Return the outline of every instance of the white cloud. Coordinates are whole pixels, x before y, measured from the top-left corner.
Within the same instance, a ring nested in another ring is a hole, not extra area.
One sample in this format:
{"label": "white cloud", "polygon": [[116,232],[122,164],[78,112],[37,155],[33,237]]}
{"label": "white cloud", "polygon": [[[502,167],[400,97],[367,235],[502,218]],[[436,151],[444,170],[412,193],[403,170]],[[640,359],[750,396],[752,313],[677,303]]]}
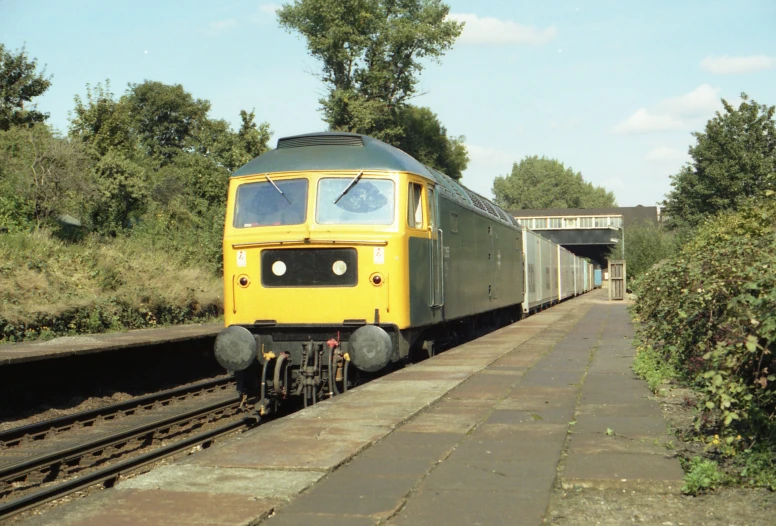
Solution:
{"label": "white cloud", "polygon": [[763,55],[733,57],[725,55],[721,57],[713,57],[709,56],[703,59],[700,64],[701,68],[716,74],[732,74],[747,73],[762,70],[770,69],[776,67],[776,58]]}
{"label": "white cloud", "polygon": [[466,23],[459,41],[475,44],[518,44],[543,45],[553,40],[558,33],[554,26],[550,26],[543,30],[529,26],[524,26],[515,22],[501,20],[491,17],[485,17],[481,18],[474,14],[458,13],[451,13],[447,18]]}
{"label": "white cloud", "polygon": [[625,121],[615,126],[614,131],[618,133],[634,133],[675,130],[685,127],[682,121],[672,116],[656,114],[644,108],[638,110]]}
{"label": "white cloud", "polygon": [[655,110],[660,113],[670,115],[690,117],[697,116],[706,116],[721,108],[720,95],[720,89],[711,87],[707,84],[703,84],[694,90],[684,95],[659,102],[656,106]]}
{"label": "white cloud", "polygon": [[627,119],[614,127],[613,131],[624,134],[654,132],[688,129],[698,124],[698,120],[708,118],[721,107],[719,88],[714,88],[706,83],[686,94],[661,101],[650,108],[640,108]]}
{"label": "white cloud", "polygon": [[660,146],[646,153],[643,159],[648,162],[676,162],[685,160],[689,157],[687,153],[678,149],[666,146]]}

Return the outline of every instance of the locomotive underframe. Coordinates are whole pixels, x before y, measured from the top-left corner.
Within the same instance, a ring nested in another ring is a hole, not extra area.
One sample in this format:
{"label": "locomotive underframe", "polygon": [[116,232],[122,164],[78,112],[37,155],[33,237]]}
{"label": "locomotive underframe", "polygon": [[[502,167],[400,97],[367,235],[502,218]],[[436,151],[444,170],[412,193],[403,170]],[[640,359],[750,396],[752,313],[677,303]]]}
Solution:
{"label": "locomotive underframe", "polygon": [[[363,381],[385,373],[385,369],[375,374],[366,373],[350,366],[348,352],[348,344],[353,332],[367,324],[341,325],[301,324],[288,325],[278,324],[273,326],[261,325],[241,325],[254,335],[259,349],[256,361],[245,370],[235,372],[238,390],[247,398],[259,398],[257,412],[262,415],[274,412],[285,399],[300,395],[307,405],[344,392]],[[395,324],[376,324],[390,336],[393,347],[390,361],[399,368],[419,357],[431,357],[439,350],[477,337],[490,331],[518,320],[522,317],[522,305],[511,306],[428,326],[400,330]]]}

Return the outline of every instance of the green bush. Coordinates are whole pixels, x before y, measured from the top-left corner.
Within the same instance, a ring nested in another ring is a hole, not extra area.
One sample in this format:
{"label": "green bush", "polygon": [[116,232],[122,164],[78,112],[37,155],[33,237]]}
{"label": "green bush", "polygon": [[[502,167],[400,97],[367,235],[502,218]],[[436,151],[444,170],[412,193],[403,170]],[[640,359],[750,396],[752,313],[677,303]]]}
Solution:
{"label": "green bush", "polygon": [[716,462],[699,457],[695,457],[684,464],[685,473],[684,484],[681,490],[684,494],[697,495],[708,490],[712,490],[721,485],[724,480],[724,475],[718,470],[718,466]]}
{"label": "green bush", "polygon": [[[678,249],[676,233],[667,230],[662,226],[649,221],[644,222],[629,226],[625,230],[625,246],[624,255],[626,262],[626,272],[629,280],[639,277],[655,264],[675,253]],[[621,239],[613,246],[608,255],[608,259],[613,260],[623,259],[623,243]]]}
{"label": "green bush", "polygon": [[701,431],[718,434],[726,452],[741,451],[754,446],[772,447],[776,428],[776,375],[773,352],[776,346],[776,202],[750,206],[739,212],[725,214],[706,222],[680,252],[656,265],[634,283],[639,299],[634,309],[640,321],[640,338],[703,395],[695,428]]}
{"label": "green bush", "polygon": [[661,385],[667,381],[677,377],[677,373],[673,366],[668,362],[664,360],[660,353],[657,353],[652,346],[637,345],[637,352],[632,367],[635,373],[647,381],[649,387],[654,393],[658,393]]}

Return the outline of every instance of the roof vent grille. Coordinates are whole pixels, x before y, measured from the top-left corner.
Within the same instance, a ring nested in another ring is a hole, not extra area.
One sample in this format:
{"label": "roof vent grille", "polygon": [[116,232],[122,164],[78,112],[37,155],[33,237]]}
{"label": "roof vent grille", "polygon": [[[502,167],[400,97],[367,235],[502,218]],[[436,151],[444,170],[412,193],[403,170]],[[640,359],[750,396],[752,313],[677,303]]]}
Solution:
{"label": "roof vent grille", "polygon": [[277,149],[304,147],[313,146],[348,146],[363,147],[363,140],[361,136],[329,134],[324,135],[316,135],[282,138],[278,140]]}

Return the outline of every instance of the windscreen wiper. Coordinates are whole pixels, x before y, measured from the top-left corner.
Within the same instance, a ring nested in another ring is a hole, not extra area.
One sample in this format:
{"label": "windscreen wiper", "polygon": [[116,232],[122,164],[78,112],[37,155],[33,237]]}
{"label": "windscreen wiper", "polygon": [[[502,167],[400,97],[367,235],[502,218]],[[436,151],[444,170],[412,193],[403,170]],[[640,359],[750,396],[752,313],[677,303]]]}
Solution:
{"label": "windscreen wiper", "polygon": [[333,203],[333,204],[337,204],[338,201],[348,193],[355,184],[359,181],[362,176],[364,172],[362,170],[358,175],[354,177],[348,185],[337,198]]}
{"label": "windscreen wiper", "polygon": [[284,194],[284,193],[274,182],[267,173],[266,175],[265,173],[265,177],[270,184],[284,197],[289,204],[292,204],[288,197]]}

